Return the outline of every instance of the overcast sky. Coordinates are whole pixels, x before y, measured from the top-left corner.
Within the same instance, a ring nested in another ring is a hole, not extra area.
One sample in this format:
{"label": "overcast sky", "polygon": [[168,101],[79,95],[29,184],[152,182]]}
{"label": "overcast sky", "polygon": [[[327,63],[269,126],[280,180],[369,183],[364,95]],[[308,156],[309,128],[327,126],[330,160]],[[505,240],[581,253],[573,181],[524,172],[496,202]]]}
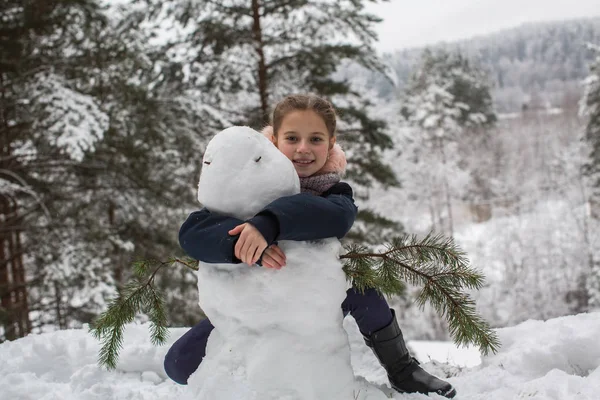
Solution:
{"label": "overcast sky", "polygon": [[379,40],[378,50],[389,51],[401,48],[420,46],[441,41],[449,41],[497,31],[530,22],[568,19],[600,15],[600,0],[391,0],[387,3],[367,6],[369,10],[385,19],[378,28]]}

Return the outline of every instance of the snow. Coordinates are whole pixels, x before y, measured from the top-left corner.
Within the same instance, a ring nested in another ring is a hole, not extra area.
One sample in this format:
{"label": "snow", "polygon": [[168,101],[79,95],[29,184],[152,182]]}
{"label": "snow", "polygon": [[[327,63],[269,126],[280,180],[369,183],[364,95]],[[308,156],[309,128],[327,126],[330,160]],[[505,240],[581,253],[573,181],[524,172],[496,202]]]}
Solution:
{"label": "snow", "polygon": [[76,161],[82,161],[86,152],[94,151],[96,143],[102,140],[109,124],[109,116],[100,108],[95,99],[88,95],[82,94],[69,88],[60,76],[54,75],[45,76],[40,74],[37,81],[38,85],[34,88],[35,106],[48,118],[35,122],[34,128],[47,132],[52,145],[61,149],[72,159]]}
{"label": "snow", "polygon": [[237,217],[244,220],[253,216],[272,201],[280,197],[300,193],[300,185],[298,176],[291,162],[265,137],[249,127],[233,127],[224,130],[217,134],[208,144],[203,159],[202,171],[198,189],[198,201],[213,212]]}
{"label": "snow", "polygon": [[[600,347],[597,342],[600,329],[600,313],[596,312],[541,321],[530,320],[516,326],[497,330],[504,345],[498,354],[482,358],[481,364],[468,368],[464,364],[475,362],[476,354],[472,349],[458,349],[450,343],[412,341],[407,344],[419,355],[430,351],[433,359],[441,362],[428,362],[422,365],[429,371],[450,376],[448,380],[457,388],[459,400],[504,400],[517,398],[575,400],[597,400],[600,389]],[[193,388],[178,385],[167,378],[162,368],[163,358],[171,344],[186,332],[187,328],[171,328],[167,345],[157,348],[151,344],[146,324],[131,324],[125,330],[125,345],[116,370],[111,372],[101,369],[96,363],[99,345],[86,329],[66,330],[29,336],[15,341],[0,343],[0,400],[35,400],[92,400],[139,400],[172,399],[187,395]],[[344,322],[352,350],[352,364],[354,373],[376,385],[385,385],[385,375],[372,353],[364,344],[353,320],[349,316]],[[392,399],[441,399],[437,395],[403,394],[394,393]],[[452,354],[447,365],[443,363],[447,354]],[[421,362],[428,361],[421,355]]]}

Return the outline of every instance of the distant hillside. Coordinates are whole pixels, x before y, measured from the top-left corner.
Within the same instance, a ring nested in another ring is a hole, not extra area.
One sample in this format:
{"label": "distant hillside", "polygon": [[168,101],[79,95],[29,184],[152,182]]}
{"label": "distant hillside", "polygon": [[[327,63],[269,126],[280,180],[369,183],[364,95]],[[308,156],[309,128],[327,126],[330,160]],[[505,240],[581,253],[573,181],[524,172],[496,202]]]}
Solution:
{"label": "distant hillside", "polygon": [[[443,47],[448,49],[457,48],[478,59],[488,70],[494,89],[494,98],[498,110],[503,112],[519,110],[524,103],[531,107],[558,106],[572,102],[581,95],[580,81],[587,75],[591,55],[584,45],[589,42],[600,44],[600,17],[594,18],[545,23],[531,23],[512,29],[453,43],[442,43],[429,47],[434,48]],[[415,48],[387,54],[383,57],[395,72],[401,89],[418,63],[423,48]],[[381,95],[390,94],[389,85],[381,85]]]}

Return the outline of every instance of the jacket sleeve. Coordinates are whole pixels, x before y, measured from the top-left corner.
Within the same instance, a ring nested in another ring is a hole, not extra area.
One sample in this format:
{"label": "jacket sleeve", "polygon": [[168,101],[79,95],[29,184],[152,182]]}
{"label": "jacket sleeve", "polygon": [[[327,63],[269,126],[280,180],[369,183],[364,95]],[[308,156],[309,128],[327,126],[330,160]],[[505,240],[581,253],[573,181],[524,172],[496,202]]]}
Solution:
{"label": "jacket sleeve", "polygon": [[305,193],[282,197],[272,202],[248,222],[252,223],[257,218],[275,218],[277,225],[275,229],[277,233],[276,240],[294,240],[298,241],[322,239],[332,237],[343,238],[353,225],[358,209],[354,203],[352,189],[347,183],[338,183],[321,197]]}
{"label": "jacket sleeve", "polygon": [[[246,222],[239,219],[212,213],[205,208],[189,215],[187,219],[181,227],[179,233],[179,241],[180,245],[187,255],[197,260],[209,263],[241,263],[241,260],[235,257],[234,251],[239,235],[230,236],[228,232],[235,227]],[[270,216],[267,215],[253,218],[251,222],[261,233],[269,245],[273,243],[277,234],[276,230],[277,226],[276,220]],[[261,265],[261,260],[257,263]]]}
{"label": "jacket sleeve", "polygon": [[205,208],[189,215],[187,219],[181,227],[179,233],[179,243],[183,250],[191,257],[197,260],[209,263],[240,263],[241,261],[235,257],[234,252],[235,245],[239,236],[231,236],[227,233],[236,226],[243,223],[241,220],[212,213]]}

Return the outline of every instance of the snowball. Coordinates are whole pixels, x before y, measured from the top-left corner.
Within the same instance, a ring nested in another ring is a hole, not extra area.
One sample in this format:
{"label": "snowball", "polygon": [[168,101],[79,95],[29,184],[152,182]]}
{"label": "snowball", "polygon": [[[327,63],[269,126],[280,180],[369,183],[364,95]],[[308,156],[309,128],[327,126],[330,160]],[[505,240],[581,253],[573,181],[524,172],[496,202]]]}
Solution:
{"label": "snowball", "polygon": [[298,176],[291,162],[265,137],[249,127],[231,127],[220,132],[209,142],[203,158],[202,170],[198,190],[198,199],[209,211],[242,219],[247,219],[253,216],[265,206],[277,198],[295,194],[300,192],[300,185]]}

